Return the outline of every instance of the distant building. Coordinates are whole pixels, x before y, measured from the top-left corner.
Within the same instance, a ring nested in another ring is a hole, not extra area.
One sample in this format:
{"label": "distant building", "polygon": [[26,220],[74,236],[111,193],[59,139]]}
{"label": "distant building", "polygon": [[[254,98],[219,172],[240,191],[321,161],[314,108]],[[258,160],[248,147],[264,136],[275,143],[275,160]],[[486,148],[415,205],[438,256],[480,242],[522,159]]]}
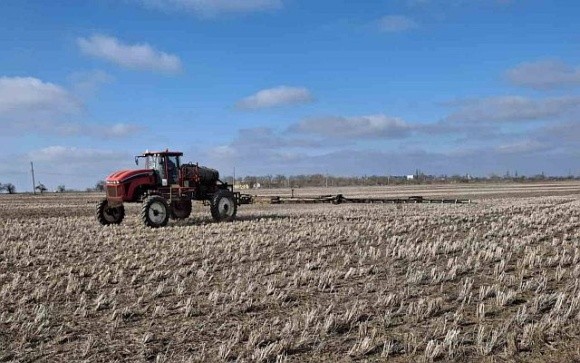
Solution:
{"label": "distant building", "polygon": [[406,175],[406,179],[409,180],[413,180],[415,179],[415,175]]}

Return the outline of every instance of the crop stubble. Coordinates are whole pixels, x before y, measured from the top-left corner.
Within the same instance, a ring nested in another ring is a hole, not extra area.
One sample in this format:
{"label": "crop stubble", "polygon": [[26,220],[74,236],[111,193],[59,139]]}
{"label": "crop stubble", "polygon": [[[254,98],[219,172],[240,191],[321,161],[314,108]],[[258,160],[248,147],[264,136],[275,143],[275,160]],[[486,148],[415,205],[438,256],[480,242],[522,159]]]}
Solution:
{"label": "crop stubble", "polygon": [[244,206],[239,209],[239,220],[232,223],[211,223],[208,208],[197,206],[191,219],[171,223],[166,229],[148,229],[137,218],[138,206],[129,206],[127,218],[121,226],[101,227],[93,217],[95,195],[75,194],[60,196],[1,196],[0,205],[0,361],[106,361],[117,360],[140,361],[378,361],[485,360],[579,359],[580,309],[580,202],[572,190],[567,195],[488,198],[469,205],[397,205]]}

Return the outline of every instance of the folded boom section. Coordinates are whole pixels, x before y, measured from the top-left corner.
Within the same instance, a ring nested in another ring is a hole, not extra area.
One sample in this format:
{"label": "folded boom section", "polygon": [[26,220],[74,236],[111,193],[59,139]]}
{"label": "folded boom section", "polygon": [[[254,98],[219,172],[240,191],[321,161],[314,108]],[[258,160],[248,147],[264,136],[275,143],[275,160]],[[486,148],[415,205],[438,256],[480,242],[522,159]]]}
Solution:
{"label": "folded boom section", "polygon": [[467,203],[474,203],[469,199],[445,198],[427,198],[420,196],[413,196],[401,198],[361,197],[346,197],[342,194],[332,195],[310,196],[303,196],[299,197],[293,196],[264,196],[245,194],[240,194],[240,204],[252,204],[256,203],[267,204],[316,204],[320,203],[339,204],[347,203],[368,204],[401,204],[430,203],[460,204]]}

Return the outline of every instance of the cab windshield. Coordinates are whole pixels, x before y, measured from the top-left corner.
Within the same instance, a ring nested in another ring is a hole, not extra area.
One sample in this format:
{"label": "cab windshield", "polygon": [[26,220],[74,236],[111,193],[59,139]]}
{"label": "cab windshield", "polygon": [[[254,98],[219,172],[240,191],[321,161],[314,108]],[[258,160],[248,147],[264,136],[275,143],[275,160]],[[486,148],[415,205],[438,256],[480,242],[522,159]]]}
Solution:
{"label": "cab windshield", "polygon": [[162,157],[158,155],[148,155],[146,158],[146,168],[151,169],[153,169],[159,171],[164,171],[164,168],[162,168],[163,161],[163,157]]}
{"label": "cab windshield", "polygon": [[[179,158],[178,156],[152,155],[146,157],[146,166],[147,168],[155,170],[162,179],[167,179],[172,184],[176,182],[178,178]],[[166,166],[166,161],[167,163],[167,169]]]}

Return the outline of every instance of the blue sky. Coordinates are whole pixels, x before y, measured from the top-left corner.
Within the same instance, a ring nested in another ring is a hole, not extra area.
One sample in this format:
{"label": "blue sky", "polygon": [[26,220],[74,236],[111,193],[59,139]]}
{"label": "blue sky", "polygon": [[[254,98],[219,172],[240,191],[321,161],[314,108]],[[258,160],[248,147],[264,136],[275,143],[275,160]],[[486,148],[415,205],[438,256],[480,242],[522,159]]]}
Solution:
{"label": "blue sky", "polygon": [[76,188],[89,187],[115,169],[134,167],[131,157],[147,149],[177,149],[186,153],[185,161],[198,161],[230,175],[235,166],[238,175],[329,173],[338,175],[409,174],[418,169],[430,174],[469,174],[482,176],[509,171],[529,175],[543,172],[554,175],[580,174],[578,162],[580,139],[580,28],[577,21],[580,2],[529,0],[411,0],[368,1],[236,0],[147,0],[37,1],[3,0],[0,6],[0,145],[7,161],[0,166],[0,182],[13,182],[20,191],[30,190],[29,161],[34,161],[38,179],[52,189],[60,184]]}

